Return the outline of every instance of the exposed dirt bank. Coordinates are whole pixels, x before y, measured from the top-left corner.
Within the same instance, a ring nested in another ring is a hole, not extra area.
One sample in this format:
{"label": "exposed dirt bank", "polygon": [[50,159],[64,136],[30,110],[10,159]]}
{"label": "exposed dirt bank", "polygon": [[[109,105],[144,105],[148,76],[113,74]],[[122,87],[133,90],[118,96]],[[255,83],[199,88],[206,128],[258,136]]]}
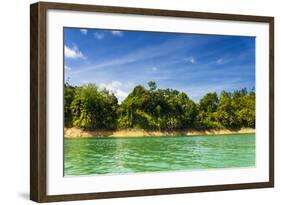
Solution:
{"label": "exposed dirt bank", "polygon": [[246,134],[255,133],[255,129],[249,128],[245,128],[238,130],[229,130],[225,129],[215,130],[191,130],[169,131],[157,131],[135,130],[125,130],[105,131],[101,130],[97,131],[88,131],[73,127],[74,128],[64,128],[64,137],[67,138],[76,138],[97,137],[126,137],[153,136],[157,137],[158,136],[176,136],[181,135],[185,136],[194,135],[203,135],[224,134]]}

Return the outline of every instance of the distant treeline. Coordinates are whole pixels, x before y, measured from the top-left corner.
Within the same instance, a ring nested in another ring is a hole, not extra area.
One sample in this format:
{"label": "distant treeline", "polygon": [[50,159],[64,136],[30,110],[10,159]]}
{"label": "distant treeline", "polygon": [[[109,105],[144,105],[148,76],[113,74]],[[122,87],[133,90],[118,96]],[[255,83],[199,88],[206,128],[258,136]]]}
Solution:
{"label": "distant treeline", "polygon": [[102,130],[127,129],[134,128],[138,129],[157,130],[197,129],[239,129],[243,127],[255,128],[255,92],[243,89],[232,92],[222,91],[219,96],[216,92],[206,94],[198,103],[193,102],[186,93],[171,89],[158,89],[155,82],[150,81],[148,84],[148,89],[141,85],[136,86],[122,103],[118,105],[118,100],[114,94],[105,89],[100,89],[94,84],[89,84],[81,86],[72,86],[67,83],[64,86],[64,107],[65,127],[72,127],[74,126],[89,130]]}

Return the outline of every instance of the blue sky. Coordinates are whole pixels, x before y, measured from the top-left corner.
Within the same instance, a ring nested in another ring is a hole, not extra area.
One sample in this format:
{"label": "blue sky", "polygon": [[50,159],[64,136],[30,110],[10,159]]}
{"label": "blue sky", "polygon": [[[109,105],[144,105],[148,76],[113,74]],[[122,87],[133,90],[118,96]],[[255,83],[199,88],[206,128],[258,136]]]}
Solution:
{"label": "blue sky", "polygon": [[106,88],[115,94],[120,102],[130,93],[134,86],[141,84],[146,86],[148,81],[155,81],[159,88],[171,88],[186,92],[190,98],[197,102],[208,92],[216,92],[220,93],[222,90],[231,91],[243,88],[250,90],[255,87],[255,37],[228,36],[189,34],[164,33],[156,32],[125,31],[92,29],[64,28],[64,60],[65,78],[71,85],[80,85],[88,83],[94,83],[102,88]]}

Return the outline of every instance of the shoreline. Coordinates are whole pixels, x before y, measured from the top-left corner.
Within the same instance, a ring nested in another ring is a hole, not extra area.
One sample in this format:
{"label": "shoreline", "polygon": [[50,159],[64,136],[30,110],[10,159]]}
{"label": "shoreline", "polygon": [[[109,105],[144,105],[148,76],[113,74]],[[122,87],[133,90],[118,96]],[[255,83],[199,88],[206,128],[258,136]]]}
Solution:
{"label": "shoreline", "polygon": [[64,138],[88,138],[109,137],[144,137],[177,136],[179,135],[184,136],[205,135],[216,135],[237,134],[253,134],[255,133],[255,129],[251,128],[243,128],[239,130],[218,129],[204,130],[188,130],[166,131],[154,131],[138,130],[134,129],[130,130],[103,130],[89,131],[80,129],[80,128],[73,127],[71,128],[64,128]]}

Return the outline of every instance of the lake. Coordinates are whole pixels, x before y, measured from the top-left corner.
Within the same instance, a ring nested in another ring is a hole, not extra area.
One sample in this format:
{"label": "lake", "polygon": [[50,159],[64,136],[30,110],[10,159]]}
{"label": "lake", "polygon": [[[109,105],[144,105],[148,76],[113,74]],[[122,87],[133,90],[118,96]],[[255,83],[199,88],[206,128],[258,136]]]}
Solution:
{"label": "lake", "polygon": [[194,136],[139,137],[115,138],[106,137],[96,138],[88,138],[64,139],[64,175],[69,176],[107,174],[148,172],[170,171],[189,170],[194,170],[228,168],[251,167],[255,166],[255,134],[237,134],[233,135],[216,135]]}

